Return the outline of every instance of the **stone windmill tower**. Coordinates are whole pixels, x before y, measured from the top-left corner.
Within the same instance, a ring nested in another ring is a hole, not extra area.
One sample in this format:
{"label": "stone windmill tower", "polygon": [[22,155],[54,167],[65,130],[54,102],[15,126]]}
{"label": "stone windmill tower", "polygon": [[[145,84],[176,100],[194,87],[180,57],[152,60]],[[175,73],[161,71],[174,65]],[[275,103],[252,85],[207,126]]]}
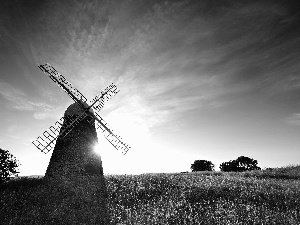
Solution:
{"label": "stone windmill tower", "polygon": [[[78,123],[65,137],[57,139],[46,173],[45,177],[62,177],[66,176],[68,177],[82,175],[103,175],[103,171],[102,164],[100,156],[96,154],[93,148],[96,143],[98,143],[97,135],[95,125],[95,121],[92,117],[88,116]],[[77,103],[74,103],[69,106],[65,112],[64,117],[64,122],[61,128],[64,128],[75,118],[85,112]]]}

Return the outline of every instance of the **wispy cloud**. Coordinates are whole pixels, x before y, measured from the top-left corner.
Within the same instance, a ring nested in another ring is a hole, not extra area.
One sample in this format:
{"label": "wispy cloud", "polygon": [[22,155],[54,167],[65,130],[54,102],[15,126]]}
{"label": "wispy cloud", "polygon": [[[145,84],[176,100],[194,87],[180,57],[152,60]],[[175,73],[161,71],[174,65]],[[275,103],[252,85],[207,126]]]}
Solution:
{"label": "wispy cloud", "polygon": [[7,134],[5,135],[7,136],[14,139],[20,139],[21,137],[15,135]]}
{"label": "wispy cloud", "polygon": [[47,111],[49,112],[35,112],[33,115],[34,118],[38,120],[42,120],[51,118],[58,119],[58,116],[54,113],[51,111],[52,112]]}
{"label": "wispy cloud", "polygon": [[[210,3],[195,1],[163,2],[142,1],[134,4],[130,1],[116,2],[92,2],[86,3],[75,3],[71,6],[62,2],[55,4],[49,3],[45,12],[39,19],[27,18],[27,22],[40,21],[34,23],[37,30],[47,24],[46,30],[31,38],[45,41],[37,41],[35,57],[50,60],[60,67],[56,68],[77,88],[90,99],[112,82],[116,83],[122,91],[118,95],[118,103],[111,101],[109,105],[123,112],[130,109],[137,118],[146,118],[150,121],[148,126],[182,116],[191,111],[224,106],[234,101],[234,97],[246,96],[248,92],[258,89],[266,92],[286,88],[298,88],[300,80],[296,78],[299,68],[299,57],[294,47],[300,42],[294,36],[290,36],[291,41],[286,43],[284,38],[278,43],[278,37],[284,36],[286,30],[277,25],[278,20],[292,26],[296,19],[284,20],[288,11],[278,3],[242,3],[233,5],[220,3],[211,7]],[[26,102],[23,93],[15,94],[15,98],[10,97],[10,101],[14,103],[15,108],[31,110],[41,108],[33,115],[37,119],[44,119],[50,116],[51,107]],[[52,15],[51,13],[68,9],[68,16],[63,19]],[[285,76],[286,68],[290,68],[289,78]],[[285,57],[281,57],[281,51],[286,52]],[[54,19],[49,21],[49,16]]]}
{"label": "wispy cloud", "polygon": [[14,133],[18,128],[19,130],[19,126],[14,125],[10,125],[8,128],[8,133]]}
{"label": "wispy cloud", "polygon": [[18,139],[22,139],[22,135],[21,132],[24,131],[24,126],[16,125],[12,124],[14,125],[10,125],[8,126],[6,136],[10,137],[11,138]]}
{"label": "wispy cloud", "polygon": [[[240,84],[229,87],[225,77],[218,76],[221,72],[211,71],[207,66],[222,60],[222,54],[215,54],[221,48],[211,41],[216,32],[216,27],[213,27],[213,21],[209,21],[204,17],[198,15],[192,7],[188,7],[181,11],[185,3],[176,3],[168,5],[160,4],[153,6],[154,10],[140,15],[139,19],[129,16],[131,20],[135,21],[132,26],[122,26],[124,17],[128,16],[126,11],[121,14],[113,14],[102,29],[96,29],[92,23],[90,32],[72,33],[72,40],[67,52],[67,61],[74,64],[74,60],[83,60],[79,69],[71,75],[73,79],[77,73],[75,80],[80,90],[85,93],[96,93],[97,88],[106,82],[115,80],[120,88],[122,97],[118,97],[119,110],[124,111],[124,107],[130,110],[138,118],[144,118],[149,127],[169,121],[175,117],[182,116],[190,111],[210,107],[221,107],[227,104],[228,100],[219,97],[229,93],[240,93],[248,90],[250,86]],[[75,17],[76,23],[81,23],[80,17]],[[229,72],[222,71],[223,76],[227,76]],[[191,17],[187,20],[183,20],[187,15]],[[210,45],[210,50],[205,46]]]}
{"label": "wispy cloud", "polygon": [[54,111],[54,110],[53,106],[43,102],[36,102],[30,101],[27,95],[21,90],[15,88],[9,84],[5,82],[0,82],[0,95],[2,95],[2,97],[8,101],[8,106],[14,109],[22,111],[36,111],[40,110],[44,112],[43,113],[47,112]]}
{"label": "wispy cloud", "polygon": [[293,125],[300,125],[300,113],[294,113],[292,114],[284,120],[286,121],[286,122]]}
{"label": "wispy cloud", "polygon": [[18,110],[30,111],[33,110],[33,105],[28,102],[26,94],[20,90],[17,89],[13,87],[9,84],[4,82],[0,82],[0,94],[9,102],[11,107]]}

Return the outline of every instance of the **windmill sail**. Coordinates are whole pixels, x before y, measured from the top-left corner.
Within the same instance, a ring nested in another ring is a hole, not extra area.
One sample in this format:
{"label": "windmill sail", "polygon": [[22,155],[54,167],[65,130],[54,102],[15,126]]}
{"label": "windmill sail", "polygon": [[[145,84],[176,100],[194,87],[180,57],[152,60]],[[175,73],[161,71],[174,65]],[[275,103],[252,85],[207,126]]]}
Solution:
{"label": "windmill sail", "polygon": [[58,138],[62,138],[66,136],[78,123],[84,119],[87,115],[84,111],[82,114],[78,115],[77,114],[75,118],[70,118],[66,124],[66,121],[64,127],[63,124],[65,118],[63,117],[57,121],[54,125],[50,126],[50,128],[44,132],[42,136],[39,136],[36,140],[32,142],[39,150],[46,154],[50,151],[55,147],[55,143]]}
{"label": "windmill sail", "polygon": [[67,81],[65,77],[56,71],[50,64],[46,63],[47,64],[41,65],[38,67],[45,73],[59,86],[76,102],[83,106],[84,107],[85,105],[83,104],[87,102],[87,100],[71,83]]}
{"label": "windmill sail", "polygon": [[113,133],[113,131],[98,113],[95,111],[93,115],[96,121],[96,129],[100,131],[104,136],[116,149],[121,151],[124,155],[129,151],[130,147],[124,142],[123,141],[121,137]]}
{"label": "windmill sail", "polygon": [[103,107],[105,103],[109,100],[119,92],[119,90],[113,83],[110,85],[105,89],[98,95],[89,103],[90,107],[91,107],[95,110],[99,112]]}

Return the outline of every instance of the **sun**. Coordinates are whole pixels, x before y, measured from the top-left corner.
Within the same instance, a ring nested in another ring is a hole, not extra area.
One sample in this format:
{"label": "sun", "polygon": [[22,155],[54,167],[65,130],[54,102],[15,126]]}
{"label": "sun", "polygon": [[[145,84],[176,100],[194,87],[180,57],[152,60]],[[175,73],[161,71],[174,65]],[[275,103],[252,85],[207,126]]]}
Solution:
{"label": "sun", "polygon": [[100,156],[101,152],[101,147],[99,143],[97,142],[98,143],[94,144],[93,149],[95,153],[98,153],[96,154]]}

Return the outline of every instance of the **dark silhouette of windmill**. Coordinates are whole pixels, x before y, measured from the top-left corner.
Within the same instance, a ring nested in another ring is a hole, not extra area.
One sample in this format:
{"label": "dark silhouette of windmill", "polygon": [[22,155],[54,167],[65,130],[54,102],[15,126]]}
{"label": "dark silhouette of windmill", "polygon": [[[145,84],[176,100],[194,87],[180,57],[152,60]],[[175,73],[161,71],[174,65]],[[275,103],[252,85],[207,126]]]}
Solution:
{"label": "dark silhouette of windmill", "polygon": [[46,177],[55,177],[90,174],[103,175],[103,170],[101,160],[93,150],[93,146],[98,142],[97,137],[96,129],[102,133],[105,137],[117,150],[121,150],[123,154],[126,154],[130,147],[121,140],[120,136],[115,135],[104,120],[100,117],[99,112],[107,101],[119,92],[116,86],[112,84],[94,98],[91,102],[87,103],[87,99],[70,83],[49,64],[38,66],[44,72],[76,102],[68,107],[63,117],[47,130],[32,143],[45,154],[54,149],[46,173]]}

